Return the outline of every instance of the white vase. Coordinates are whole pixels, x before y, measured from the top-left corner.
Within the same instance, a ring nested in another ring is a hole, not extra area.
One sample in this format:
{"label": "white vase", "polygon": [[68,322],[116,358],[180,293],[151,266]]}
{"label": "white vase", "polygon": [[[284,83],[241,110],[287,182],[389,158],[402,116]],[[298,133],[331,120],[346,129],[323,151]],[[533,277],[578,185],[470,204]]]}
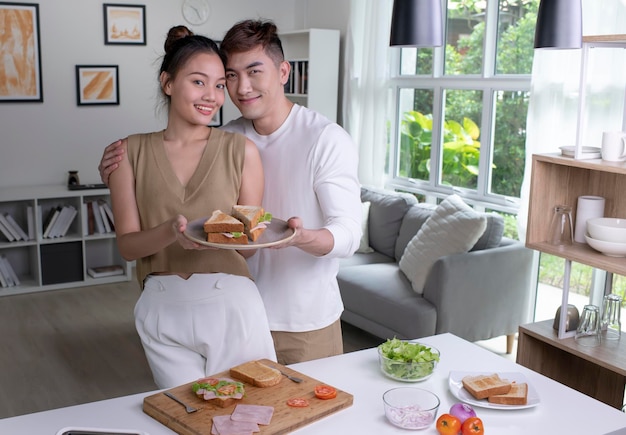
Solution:
{"label": "white vase", "polygon": [[577,203],[577,208],[575,222],[575,229],[574,240],[579,243],[586,243],[585,237],[586,229],[586,220],[604,216],[605,198],[597,196],[579,196]]}

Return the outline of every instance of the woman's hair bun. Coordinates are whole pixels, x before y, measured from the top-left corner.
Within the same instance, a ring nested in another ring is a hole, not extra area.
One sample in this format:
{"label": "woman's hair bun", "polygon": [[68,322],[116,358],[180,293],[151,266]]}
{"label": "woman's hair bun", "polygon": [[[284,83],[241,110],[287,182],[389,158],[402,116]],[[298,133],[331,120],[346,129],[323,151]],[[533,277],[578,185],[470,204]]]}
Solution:
{"label": "woman's hair bun", "polygon": [[178,25],[180,26],[175,26],[170,29],[167,36],[164,46],[165,52],[167,53],[177,41],[186,37],[195,35],[195,34],[184,25]]}

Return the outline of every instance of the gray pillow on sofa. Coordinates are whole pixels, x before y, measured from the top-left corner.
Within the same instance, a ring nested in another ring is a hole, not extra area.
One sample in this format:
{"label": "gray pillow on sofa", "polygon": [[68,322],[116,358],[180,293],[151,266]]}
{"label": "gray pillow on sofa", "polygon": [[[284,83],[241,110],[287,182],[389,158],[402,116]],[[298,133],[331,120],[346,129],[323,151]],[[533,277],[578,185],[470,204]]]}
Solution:
{"label": "gray pillow on sofa", "polygon": [[[437,205],[425,203],[421,203],[416,206],[411,207],[407,212],[402,222],[399,232],[395,249],[395,257],[398,262],[400,260],[408,243],[417,233],[426,220],[431,216]],[[487,217],[487,226],[484,232],[478,240],[469,251],[475,251],[494,248],[500,245],[503,236],[504,228],[504,221],[502,216],[495,213],[480,213]]]}
{"label": "gray pillow on sofa", "polygon": [[417,200],[413,195],[370,187],[361,187],[361,202],[371,201],[369,213],[369,245],[378,252],[393,258],[396,245],[396,239],[398,235],[403,218],[407,211],[413,204],[417,204]]}

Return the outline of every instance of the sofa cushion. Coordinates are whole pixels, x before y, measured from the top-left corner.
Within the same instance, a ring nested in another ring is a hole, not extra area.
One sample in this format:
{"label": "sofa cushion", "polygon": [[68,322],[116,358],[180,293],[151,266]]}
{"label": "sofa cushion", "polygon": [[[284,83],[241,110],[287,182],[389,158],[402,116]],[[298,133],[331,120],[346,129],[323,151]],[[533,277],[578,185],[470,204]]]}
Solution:
{"label": "sofa cushion", "polygon": [[393,262],[340,268],[337,278],[344,306],[349,307],[349,311],[374,323],[384,325],[386,329],[399,332],[398,338],[410,339],[435,334],[437,315],[435,306],[411,290],[410,283],[404,274],[398,268],[397,263]]}
{"label": "sofa cushion", "polygon": [[368,236],[369,226],[368,222],[369,220],[369,211],[371,203],[372,202],[366,201],[362,203],[362,234],[359,247],[356,252],[359,253],[370,253],[375,251],[369,246],[369,234]]}
{"label": "sofa cushion", "polygon": [[474,251],[494,248],[500,245],[504,231],[504,220],[502,216],[495,213],[487,213],[483,214],[487,217],[487,225],[485,230],[481,236],[470,250],[470,251]]}
{"label": "sofa cushion", "polygon": [[340,268],[351,266],[384,263],[392,263],[397,267],[397,263],[395,259],[375,251],[369,253],[356,253],[349,257],[339,259]]}
{"label": "sofa cushion", "polygon": [[362,202],[371,201],[368,222],[368,227],[372,229],[369,233],[369,245],[375,250],[389,257],[394,257],[396,242],[402,220],[406,212],[412,205],[417,204],[417,200],[413,195],[370,187],[361,187],[361,198]]}
{"label": "sofa cushion", "polygon": [[422,294],[425,281],[434,262],[441,257],[457,253],[467,252],[477,241],[483,233],[486,227],[486,217],[482,214],[475,211],[464,202],[457,194],[448,197],[442,201],[408,244],[399,262],[400,269],[404,272],[410,281],[415,292]]}
{"label": "sofa cushion", "polygon": [[[411,207],[407,212],[402,222],[399,233],[395,250],[395,258],[399,261],[403,254],[410,240],[414,237],[425,222],[433,213],[437,205],[425,203],[420,203]],[[486,213],[476,212],[485,216],[487,220],[487,225],[483,233],[478,240],[469,251],[475,251],[494,248],[500,246],[504,231],[504,220],[502,216],[495,213]]]}

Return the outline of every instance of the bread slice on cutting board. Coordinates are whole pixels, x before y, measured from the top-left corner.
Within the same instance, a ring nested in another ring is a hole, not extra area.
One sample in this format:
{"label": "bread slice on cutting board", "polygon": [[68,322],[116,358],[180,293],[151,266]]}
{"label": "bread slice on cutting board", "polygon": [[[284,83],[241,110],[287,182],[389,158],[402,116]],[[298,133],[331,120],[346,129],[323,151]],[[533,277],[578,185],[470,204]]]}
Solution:
{"label": "bread slice on cutting board", "polygon": [[269,387],[278,384],[282,379],[282,375],[280,371],[258,361],[250,361],[231,368],[229,372],[232,377],[248,383],[258,387]]}

